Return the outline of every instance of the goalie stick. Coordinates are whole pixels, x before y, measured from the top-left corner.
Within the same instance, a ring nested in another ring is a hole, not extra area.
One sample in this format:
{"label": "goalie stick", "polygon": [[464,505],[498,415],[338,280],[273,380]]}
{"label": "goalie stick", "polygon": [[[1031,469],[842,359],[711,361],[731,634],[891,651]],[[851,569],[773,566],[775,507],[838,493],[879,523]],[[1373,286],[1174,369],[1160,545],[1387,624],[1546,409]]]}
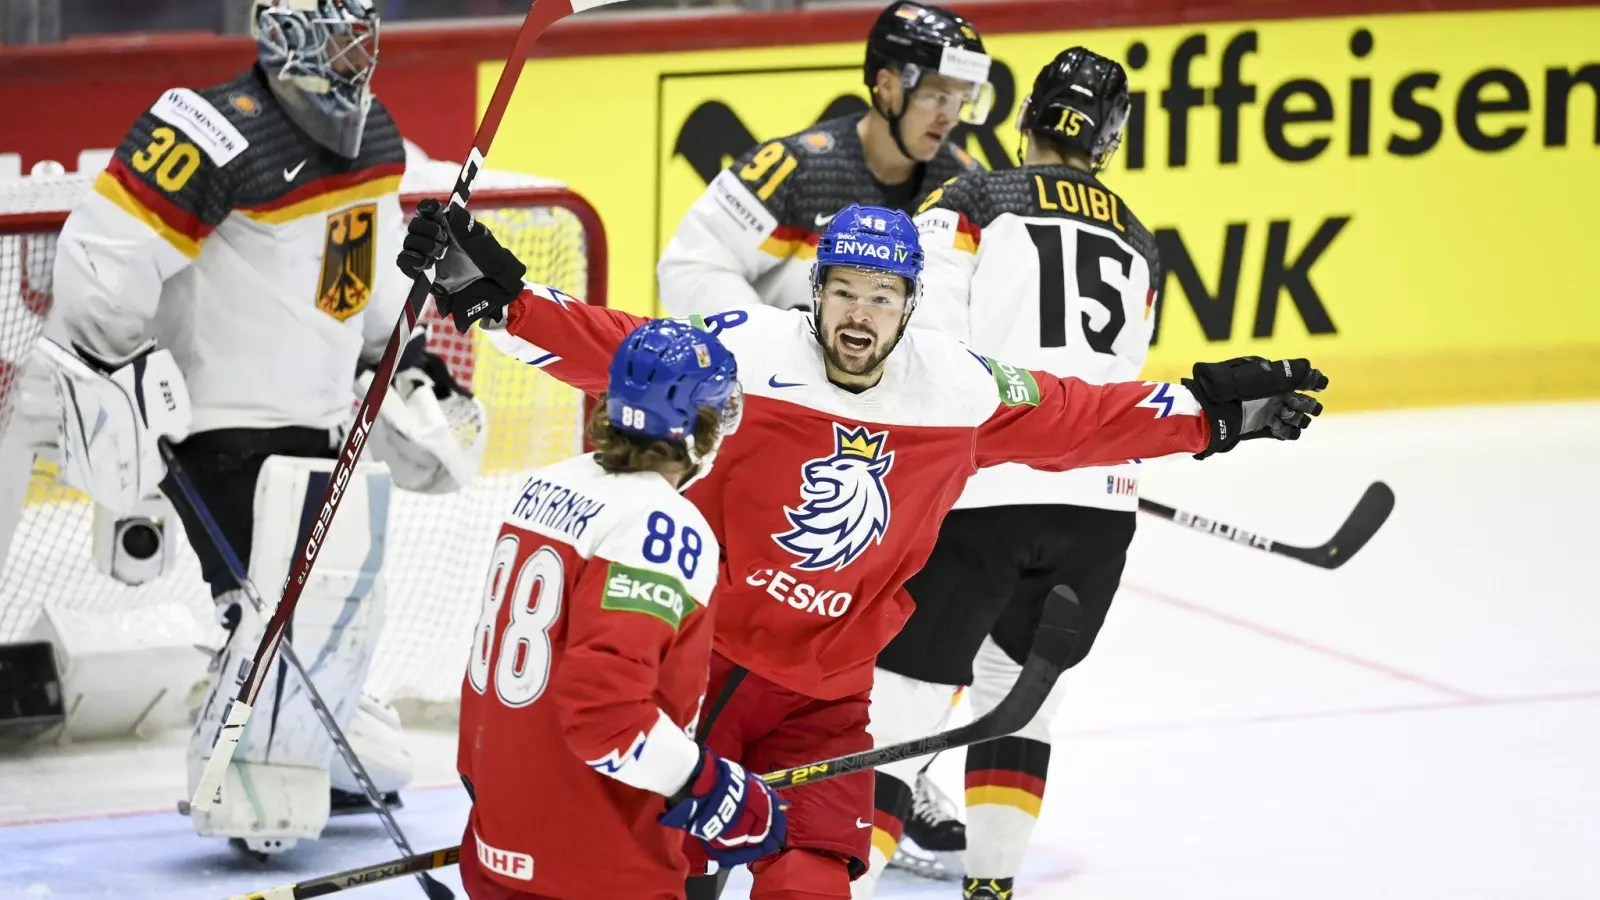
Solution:
{"label": "goalie stick", "polygon": [[[1025,728],[1045,702],[1072,655],[1078,631],[1071,624],[1079,612],[1077,596],[1065,585],[1054,587],[1045,604],[1038,629],[1020,675],[1004,699],[992,711],[960,727],[933,735],[761,775],[762,780],[776,790],[817,782],[907,759],[1004,737]],[[461,847],[454,846],[260,892],[237,895],[228,900],[303,900],[458,863]]]}
{"label": "goalie stick", "polygon": [[1161,504],[1141,497],[1139,501],[1139,509],[1189,528],[1218,536],[1239,544],[1289,557],[1324,569],[1335,569],[1350,559],[1374,536],[1390,515],[1395,503],[1394,493],[1385,482],[1375,481],[1368,487],[1350,514],[1329,541],[1316,547],[1304,547],[1286,544],[1223,522]]}
{"label": "goalie stick", "polygon": [[[309,702],[341,757],[356,778],[395,845],[406,855],[414,852],[384,800],[289,642],[281,643],[281,655],[299,677]],[[158,447],[183,501],[192,511],[228,569],[231,576],[259,614],[265,614],[266,607],[257,589],[247,575],[236,553],[185,472],[168,439],[164,436],[158,439]],[[453,900],[454,894],[444,885],[420,870],[417,878],[431,900]],[[223,675],[220,665],[216,676],[220,679]]]}
{"label": "goalie stick", "polygon": [[[431,285],[425,272],[416,278],[351,427],[343,443],[316,518],[298,546],[294,566],[283,587],[281,597],[253,657],[248,677],[225,711],[208,760],[190,803],[195,809],[208,809],[217,802],[226,766],[240,740],[288,622],[321,548],[321,541],[337,511],[345,485],[352,476],[396,368],[399,350],[416,326]],[[552,24],[571,14],[609,4],[619,0],[536,0],[530,6],[456,180],[449,203],[464,207],[502,118],[525,61],[538,37]]]}

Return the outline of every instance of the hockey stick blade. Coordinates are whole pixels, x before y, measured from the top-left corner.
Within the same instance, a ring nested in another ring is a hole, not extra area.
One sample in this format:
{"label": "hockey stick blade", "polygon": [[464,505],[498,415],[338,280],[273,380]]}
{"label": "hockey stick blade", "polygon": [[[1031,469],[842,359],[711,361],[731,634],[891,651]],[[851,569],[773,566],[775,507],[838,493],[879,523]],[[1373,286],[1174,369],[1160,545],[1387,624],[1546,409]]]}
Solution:
{"label": "hockey stick blade", "polygon": [[1003,700],[991,712],[957,728],[929,736],[761,775],[763,782],[778,790],[819,781],[1009,735],[1025,727],[1039,711],[1071,658],[1077,634],[1072,624],[1078,614],[1078,599],[1064,584],[1053,589],[1044,606],[1039,627],[1019,677]]}
{"label": "hockey stick blade", "polygon": [[1355,507],[1328,542],[1315,547],[1303,547],[1284,543],[1221,521],[1169,506],[1141,497],[1138,502],[1140,511],[1155,515],[1191,529],[1214,535],[1238,544],[1266,552],[1278,554],[1325,569],[1336,569],[1346,562],[1368,543],[1386,521],[1394,507],[1395,499],[1392,489],[1382,481],[1370,484]]}
{"label": "hockey stick blade", "polygon": [[419,873],[459,863],[460,846],[415,855],[370,866],[353,869],[305,882],[292,884],[262,892],[237,895],[227,900],[304,900],[415,873]]}
{"label": "hockey stick blade", "polygon": [[[1076,595],[1065,585],[1056,587],[1046,601],[1030,653],[1017,680],[1005,698],[987,714],[959,728],[923,738],[762,775],[761,779],[777,791],[948,749],[1003,737],[1022,729],[1041,708],[1062,672],[1066,669],[1076,645],[1077,631],[1072,625],[1080,607]],[[460,862],[460,846],[390,861],[264,892],[235,896],[228,900],[302,900]]]}

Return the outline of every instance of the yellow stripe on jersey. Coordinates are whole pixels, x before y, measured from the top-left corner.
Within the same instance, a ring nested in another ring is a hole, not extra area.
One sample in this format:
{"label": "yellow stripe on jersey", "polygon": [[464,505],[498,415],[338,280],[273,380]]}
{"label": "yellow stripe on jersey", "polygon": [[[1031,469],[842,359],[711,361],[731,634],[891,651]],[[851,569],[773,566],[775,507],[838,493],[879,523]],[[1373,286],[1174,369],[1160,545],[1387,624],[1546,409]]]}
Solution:
{"label": "yellow stripe on jersey", "polygon": [[199,254],[200,242],[173,227],[160,216],[139,200],[118,180],[108,171],[102,171],[96,178],[93,185],[94,191],[103,196],[143,223],[186,257],[192,260]]}
{"label": "yellow stripe on jersey", "polygon": [[320,214],[353,203],[372,200],[398,191],[402,177],[397,175],[377,179],[315,195],[304,200],[268,209],[238,209],[240,213],[254,221],[269,225],[282,224],[302,217]]}

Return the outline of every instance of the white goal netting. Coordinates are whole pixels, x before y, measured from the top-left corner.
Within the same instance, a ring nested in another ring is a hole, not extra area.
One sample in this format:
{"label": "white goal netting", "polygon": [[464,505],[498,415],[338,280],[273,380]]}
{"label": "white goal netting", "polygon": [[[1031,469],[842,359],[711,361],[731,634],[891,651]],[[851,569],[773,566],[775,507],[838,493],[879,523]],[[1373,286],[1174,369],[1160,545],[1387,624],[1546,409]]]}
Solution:
{"label": "white goal netting", "polygon": [[[56,482],[53,426],[53,394],[33,376],[24,382],[21,371],[51,309],[51,274],[57,233],[68,209],[92,182],[92,175],[42,175],[0,182],[0,560],[0,644],[23,639],[43,609],[93,623],[96,636],[119,646],[136,646],[150,639],[215,646],[219,638],[209,592],[175,516],[168,524],[168,537],[178,556],[171,573],[134,588],[102,574],[91,559],[93,503]],[[454,495],[428,496],[396,490],[385,576],[388,588],[387,618],[367,688],[404,709],[450,708],[458,695],[497,521],[497,511],[528,470],[570,455],[581,447],[582,394],[438,321],[429,303],[430,349],[446,359],[457,379],[476,393],[489,413],[488,447],[478,479],[468,488]],[[556,182],[488,170],[475,183],[471,208],[528,266],[527,277],[597,303],[604,303],[604,238],[599,218],[582,198]],[[401,190],[408,213],[423,196],[447,197],[458,166],[428,159],[414,149]],[[270,603],[282,585],[258,585]]]}

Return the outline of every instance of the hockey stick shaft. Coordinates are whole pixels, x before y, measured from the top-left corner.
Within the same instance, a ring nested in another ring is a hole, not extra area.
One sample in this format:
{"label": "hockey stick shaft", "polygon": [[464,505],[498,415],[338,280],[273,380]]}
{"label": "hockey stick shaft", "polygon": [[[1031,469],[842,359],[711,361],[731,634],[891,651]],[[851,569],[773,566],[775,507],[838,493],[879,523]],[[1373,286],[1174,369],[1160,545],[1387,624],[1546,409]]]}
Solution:
{"label": "hockey stick shaft", "polygon": [[[1078,614],[1078,600],[1068,587],[1058,586],[1047,599],[1027,662],[1006,697],[989,713],[963,726],[945,732],[762,775],[761,779],[776,791],[878,767],[889,763],[1003,737],[1024,728],[1045,702],[1060,675],[1070,663],[1077,637],[1074,620]],[[236,896],[228,900],[302,900],[386,880],[417,870],[414,866],[431,869],[459,863],[460,845],[264,892]]]}
{"label": "hockey stick shaft", "polygon": [[1305,547],[1287,544],[1221,521],[1169,506],[1141,497],[1138,502],[1140,510],[1183,526],[1266,552],[1281,555],[1324,568],[1337,568],[1352,557],[1373,537],[1389,516],[1395,501],[1392,489],[1382,481],[1370,484],[1352,511],[1328,542],[1318,547]]}
{"label": "hockey stick shaft", "polygon": [[[344,762],[355,776],[396,847],[408,855],[414,852],[376,786],[291,645],[286,639],[279,648],[283,658],[298,675],[310,704]],[[183,501],[200,524],[234,580],[258,613],[264,615],[266,608],[259,592],[247,574],[236,552],[185,471],[168,438],[160,437],[158,447]],[[428,896],[441,900],[449,900],[453,895],[447,888],[424,873],[419,871],[418,878]],[[222,677],[226,667],[219,666],[218,677]],[[233,754],[231,747],[227,758],[231,761]]]}
{"label": "hockey stick shaft", "polygon": [[[429,292],[428,276],[424,272],[416,278],[340,452],[316,518],[296,549],[295,563],[253,657],[248,677],[224,714],[213,754],[203,771],[191,804],[204,810],[214,803],[230,755],[217,752],[237,745],[265,681],[267,672],[341,501],[344,487],[353,474],[392,378],[400,349],[416,325]],[[464,207],[535,41],[551,24],[579,9],[596,7],[616,0],[536,0],[527,13],[456,181],[450,202]]]}

